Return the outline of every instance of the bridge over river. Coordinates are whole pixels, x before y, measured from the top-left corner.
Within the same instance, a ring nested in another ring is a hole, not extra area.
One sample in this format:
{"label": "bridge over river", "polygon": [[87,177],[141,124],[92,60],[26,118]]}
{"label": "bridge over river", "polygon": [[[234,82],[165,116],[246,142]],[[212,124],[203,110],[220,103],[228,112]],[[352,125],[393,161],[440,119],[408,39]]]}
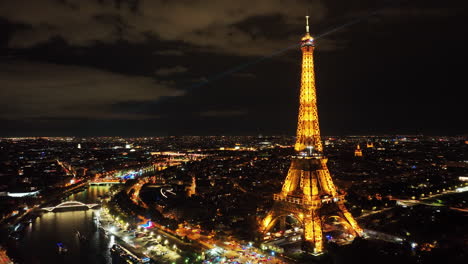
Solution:
{"label": "bridge over river", "polygon": [[45,210],[51,212],[57,209],[65,209],[63,208],[70,209],[74,209],[72,208],[81,209],[91,209],[100,205],[96,203],[91,204],[87,204],[77,201],[65,201],[53,207],[43,207],[42,210]]}

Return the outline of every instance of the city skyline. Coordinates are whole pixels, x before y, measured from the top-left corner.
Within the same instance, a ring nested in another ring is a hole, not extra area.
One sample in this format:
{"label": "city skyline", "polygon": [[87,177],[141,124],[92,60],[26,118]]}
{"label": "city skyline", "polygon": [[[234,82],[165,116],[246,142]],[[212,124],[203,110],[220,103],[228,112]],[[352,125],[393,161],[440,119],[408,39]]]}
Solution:
{"label": "city skyline", "polygon": [[462,120],[466,110],[457,83],[461,78],[462,43],[461,39],[462,13],[456,6],[462,1],[443,3],[432,1],[396,1],[377,5],[369,1],[359,4],[316,1],[296,1],[286,7],[282,1],[222,3],[210,5],[209,1],[199,1],[189,5],[139,1],[124,1],[106,2],[6,1],[0,4],[0,27],[6,34],[0,40],[0,111],[1,136],[106,136],[209,135],[251,135],[294,134],[298,106],[296,98],[299,92],[300,55],[295,37],[302,33],[304,12],[309,12],[313,37],[332,32],[317,40],[317,59],[316,68],[319,112],[323,135],[376,134],[412,134],[455,135],[466,134],[467,128]]}
{"label": "city skyline", "polygon": [[442,3],[430,0],[359,1],[360,3],[318,0],[180,0],[14,0],[0,3],[0,53],[0,169],[0,264],[38,263],[139,264],[163,263],[168,264],[275,264],[466,263],[468,234],[468,139],[464,100],[458,84],[462,76],[462,9],[456,8],[461,1]]}

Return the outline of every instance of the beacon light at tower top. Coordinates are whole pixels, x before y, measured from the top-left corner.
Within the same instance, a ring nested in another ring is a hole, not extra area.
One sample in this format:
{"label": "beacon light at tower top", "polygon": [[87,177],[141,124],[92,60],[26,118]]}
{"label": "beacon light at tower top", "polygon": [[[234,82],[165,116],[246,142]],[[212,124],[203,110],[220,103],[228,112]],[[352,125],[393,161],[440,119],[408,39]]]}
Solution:
{"label": "beacon light at tower top", "polygon": [[309,16],[306,16],[306,33],[303,38],[302,36],[301,42],[301,46],[314,46],[314,38],[310,35],[309,30]]}

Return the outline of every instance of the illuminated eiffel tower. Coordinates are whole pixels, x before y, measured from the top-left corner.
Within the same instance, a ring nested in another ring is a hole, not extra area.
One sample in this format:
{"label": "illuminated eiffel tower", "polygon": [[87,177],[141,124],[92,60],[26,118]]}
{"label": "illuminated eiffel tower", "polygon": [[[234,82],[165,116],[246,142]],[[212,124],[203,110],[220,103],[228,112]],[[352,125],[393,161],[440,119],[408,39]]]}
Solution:
{"label": "illuminated eiffel tower", "polygon": [[301,39],[302,61],[302,66],[299,115],[298,119],[297,136],[295,147],[296,154],[292,159],[291,165],[281,191],[273,196],[274,202],[273,207],[261,223],[261,233],[267,233],[279,222],[284,228],[285,218],[291,216],[296,219],[303,229],[303,239],[308,249],[317,255],[324,252],[323,243],[323,234],[326,222],[331,218],[339,221],[348,237],[362,236],[362,230],[344,205],[344,195],[338,192],[333,182],[327,166],[327,159],[323,154],[323,149],[320,134],[317,109],[313,54],[315,45],[313,37],[309,33],[308,16],[306,16],[306,35]]}

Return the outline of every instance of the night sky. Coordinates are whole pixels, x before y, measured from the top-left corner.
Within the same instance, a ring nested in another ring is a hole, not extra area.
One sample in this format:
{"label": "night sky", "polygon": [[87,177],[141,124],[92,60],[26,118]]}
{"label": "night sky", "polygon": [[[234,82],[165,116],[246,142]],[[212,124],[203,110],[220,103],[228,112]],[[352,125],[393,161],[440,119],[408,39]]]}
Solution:
{"label": "night sky", "polygon": [[311,35],[331,33],[317,39],[315,58],[319,112],[322,135],[412,134],[449,135],[466,134],[468,130],[466,86],[466,19],[462,7],[463,0],[434,0],[356,1],[332,0],[311,1],[273,0],[121,0],[1,0],[0,8],[0,136],[137,136],[182,135],[293,135],[296,128],[301,56],[298,44],[304,33],[304,15],[311,15]]}

